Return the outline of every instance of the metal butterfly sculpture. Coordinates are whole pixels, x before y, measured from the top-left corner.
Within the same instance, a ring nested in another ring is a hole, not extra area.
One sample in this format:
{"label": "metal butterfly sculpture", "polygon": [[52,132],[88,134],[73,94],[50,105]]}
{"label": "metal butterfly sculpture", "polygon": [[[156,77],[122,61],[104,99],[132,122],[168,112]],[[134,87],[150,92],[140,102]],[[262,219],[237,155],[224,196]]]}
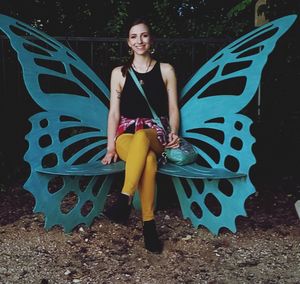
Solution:
{"label": "metal butterfly sculpture", "polygon": [[[36,201],[34,212],[42,212],[45,216],[45,229],[59,224],[64,227],[65,232],[69,232],[79,224],[90,225],[103,209],[107,195],[113,181],[113,174],[125,170],[123,161],[104,166],[100,162],[106,151],[106,139],[109,94],[109,90],[97,75],[72,51],[59,42],[45,34],[11,17],[0,15],[0,28],[9,38],[12,46],[16,51],[23,70],[23,76],[28,92],[33,99],[44,111],[33,115],[30,119],[32,126],[30,133],[26,136],[29,146],[24,158],[30,165],[32,173],[23,187],[32,193]],[[271,22],[241,37],[220,51],[198,70],[181,91],[180,98],[181,136],[193,143],[199,155],[199,162],[181,167],[170,163],[159,168],[159,173],[171,176],[176,190],[184,218],[189,218],[195,227],[203,225],[216,235],[223,226],[235,233],[236,229],[235,221],[238,216],[247,216],[244,207],[245,200],[256,191],[249,177],[249,168],[255,164],[255,158],[251,148],[255,140],[250,132],[251,120],[240,112],[254,96],[258,88],[263,68],[278,39],[286,32],[296,19],[296,15],[290,15]],[[44,79],[61,81],[76,87],[77,91],[48,92]],[[239,93],[224,91],[218,87],[220,83],[234,84],[238,78],[241,86]],[[62,204],[70,193],[76,196],[76,202],[68,212],[63,212]],[[210,210],[207,202],[208,198],[212,198],[221,206],[221,211],[217,214]],[[232,161],[236,165],[233,170],[230,165]],[[224,187],[228,187],[230,192],[225,192]],[[82,209],[90,207],[87,213]]]}

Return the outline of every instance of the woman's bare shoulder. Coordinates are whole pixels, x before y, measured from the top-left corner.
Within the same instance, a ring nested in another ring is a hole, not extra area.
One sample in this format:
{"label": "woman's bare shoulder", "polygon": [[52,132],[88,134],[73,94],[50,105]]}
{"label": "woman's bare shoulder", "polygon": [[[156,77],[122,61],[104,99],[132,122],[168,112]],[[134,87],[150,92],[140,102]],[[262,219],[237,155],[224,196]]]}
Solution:
{"label": "woman's bare shoulder", "polygon": [[174,68],[170,63],[166,63],[160,62],[160,66],[162,73],[165,73],[174,72]]}
{"label": "woman's bare shoulder", "polygon": [[114,68],[113,67],[112,74],[114,75],[118,75],[122,74],[121,70],[123,66],[118,66]]}
{"label": "woman's bare shoulder", "polygon": [[169,78],[170,76],[173,77],[175,76],[175,70],[173,66],[171,64],[167,63],[160,63],[161,72],[164,78]]}
{"label": "woman's bare shoulder", "polygon": [[124,78],[122,74],[122,67],[124,66],[118,66],[114,68],[113,69],[111,73],[111,79],[115,80],[119,82],[123,82],[124,80]]}

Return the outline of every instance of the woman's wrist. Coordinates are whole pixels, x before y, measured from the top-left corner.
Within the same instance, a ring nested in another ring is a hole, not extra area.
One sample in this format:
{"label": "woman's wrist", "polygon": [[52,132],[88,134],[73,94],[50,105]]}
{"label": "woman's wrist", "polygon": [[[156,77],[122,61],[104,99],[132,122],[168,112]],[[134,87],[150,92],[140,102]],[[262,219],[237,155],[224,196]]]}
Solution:
{"label": "woman's wrist", "polygon": [[113,151],[115,151],[115,145],[114,144],[112,145],[107,145],[107,150],[108,152]]}
{"label": "woman's wrist", "polygon": [[178,128],[176,124],[177,123],[173,123],[171,121],[169,125],[170,126],[169,130],[170,128],[170,133],[172,133],[178,135]]}

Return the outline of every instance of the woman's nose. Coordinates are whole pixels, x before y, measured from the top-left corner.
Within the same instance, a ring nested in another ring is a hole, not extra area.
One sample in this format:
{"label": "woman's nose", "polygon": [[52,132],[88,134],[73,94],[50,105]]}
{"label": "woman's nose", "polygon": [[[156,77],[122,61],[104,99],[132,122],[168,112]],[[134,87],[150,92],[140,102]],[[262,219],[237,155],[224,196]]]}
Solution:
{"label": "woman's nose", "polygon": [[138,43],[142,43],[142,37],[138,37]]}

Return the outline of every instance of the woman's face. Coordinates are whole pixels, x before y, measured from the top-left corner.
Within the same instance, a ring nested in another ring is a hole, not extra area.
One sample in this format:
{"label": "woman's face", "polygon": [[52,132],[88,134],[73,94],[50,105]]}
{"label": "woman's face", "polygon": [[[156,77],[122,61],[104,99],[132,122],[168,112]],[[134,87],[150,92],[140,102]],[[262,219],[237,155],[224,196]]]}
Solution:
{"label": "woman's face", "polygon": [[143,23],[132,26],[129,32],[128,44],[131,49],[137,54],[142,55],[148,52],[152,43],[151,38],[149,31],[149,28],[144,24]]}

